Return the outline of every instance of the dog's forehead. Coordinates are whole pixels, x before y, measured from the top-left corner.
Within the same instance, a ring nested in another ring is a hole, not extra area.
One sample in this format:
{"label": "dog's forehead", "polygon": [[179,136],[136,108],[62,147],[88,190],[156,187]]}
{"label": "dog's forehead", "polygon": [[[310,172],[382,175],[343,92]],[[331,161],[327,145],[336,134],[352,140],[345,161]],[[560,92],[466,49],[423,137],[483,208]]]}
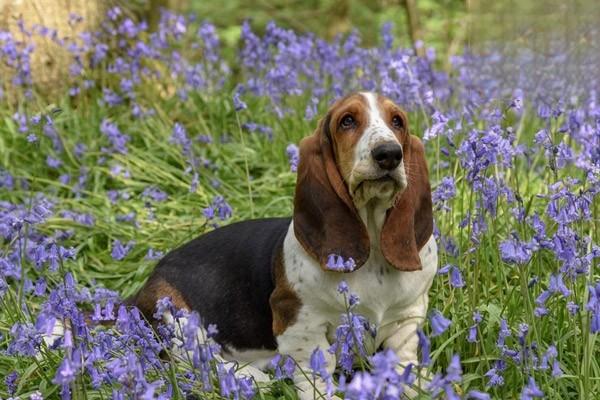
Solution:
{"label": "dog's forehead", "polygon": [[331,106],[330,111],[332,115],[348,110],[352,111],[356,111],[365,110],[369,107],[367,98],[360,93],[353,93],[338,100]]}
{"label": "dog's forehead", "polygon": [[355,111],[363,111],[372,119],[383,120],[385,115],[391,110],[399,111],[400,113],[404,114],[403,110],[398,107],[392,100],[382,95],[372,92],[357,92],[348,95],[338,100],[331,106],[330,111],[333,114],[348,110]]}

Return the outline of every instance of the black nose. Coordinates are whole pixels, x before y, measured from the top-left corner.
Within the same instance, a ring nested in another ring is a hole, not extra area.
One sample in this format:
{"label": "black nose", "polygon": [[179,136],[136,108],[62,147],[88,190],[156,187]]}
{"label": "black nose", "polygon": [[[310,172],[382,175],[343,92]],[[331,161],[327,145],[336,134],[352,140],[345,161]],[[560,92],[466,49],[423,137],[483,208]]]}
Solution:
{"label": "black nose", "polygon": [[376,146],[371,152],[372,156],[379,166],[381,168],[387,170],[392,170],[398,166],[402,159],[402,150],[401,146],[395,143],[387,143]]}

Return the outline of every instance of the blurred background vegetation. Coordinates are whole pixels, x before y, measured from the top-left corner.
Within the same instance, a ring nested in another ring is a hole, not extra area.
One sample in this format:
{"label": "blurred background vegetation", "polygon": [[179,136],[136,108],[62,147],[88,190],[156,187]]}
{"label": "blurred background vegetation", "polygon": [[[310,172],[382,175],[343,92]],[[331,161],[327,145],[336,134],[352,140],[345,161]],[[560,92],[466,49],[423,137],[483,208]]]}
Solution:
{"label": "blurred background vegetation", "polygon": [[[592,51],[599,51],[600,4],[598,0],[320,0],[222,0],[216,1],[192,0],[0,0],[0,30],[9,30],[19,35],[17,20],[23,18],[26,27],[37,23],[57,30],[60,37],[73,37],[83,30],[94,30],[110,7],[118,5],[139,20],[146,20],[152,25],[157,24],[161,7],[184,13],[190,12],[215,24],[221,39],[225,44],[225,57],[234,57],[238,47],[242,21],[249,20],[254,31],[261,33],[271,19],[281,26],[302,33],[311,32],[328,40],[356,29],[360,32],[363,46],[378,45],[381,26],[386,22],[393,22],[396,45],[412,47],[422,55],[428,47],[436,50],[438,68],[450,69],[452,55],[463,53],[466,46],[483,52],[489,42],[505,47],[502,51],[527,48],[541,52],[550,51],[552,37],[577,48],[592,47]],[[61,58],[64,51],[51,42],[38,39],[32,68],[38,80],[37,85],[51,89],[53,84],[62,82],[61,74],[67,70],[65,63]],[[84,17],[84,23],[75,26],[68,21],[72,12]]]}

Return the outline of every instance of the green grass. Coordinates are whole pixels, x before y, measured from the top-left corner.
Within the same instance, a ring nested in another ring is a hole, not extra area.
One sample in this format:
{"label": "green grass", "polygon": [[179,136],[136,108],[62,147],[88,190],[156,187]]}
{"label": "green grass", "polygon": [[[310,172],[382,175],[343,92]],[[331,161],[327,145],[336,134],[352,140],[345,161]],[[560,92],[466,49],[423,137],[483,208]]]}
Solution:
{"label": "green grass", "polygon": [[[236,114],[232,107],[230,86],[213,95],[192,93],[187,101],[166,95],[150,81],[140,98],[155,110],[155,115],[140,120],[132,118],[124,107],[109,108],[98,101],[102,93],[92,92],[75,101],[63,96],[50,105],[40,97],[18,106],[27,108],[29,115],[59,109],[54,115],[55,126],[65,152],[59,156],[53,149],[52,141],[37,128],[39,143],[29,143],[11,118],[17,109],[7,104],[0,111],[0,167],[28,185],[17,184],[14,190],[0,189],[0,200],[29,205],[37,193],[43,193],[55,201],[55,211],[68,210],[92,215],[96,222],[90,227],[55,215],[39,228],[49,236],[58,231],[73,231],[66,244],[77,248],[78,258],[64,263],[58,273],[52,274],[27,266],[27,274],[33,279],[43,275],[52,283],[60,282],[65,271],[71,271],[80,284],[91,287],[98,285],[117,290],[124,298],[136,293],[151,273],[155,262],[144,259],[149,247],[166,252],[211,228],[201,213],[216,195],[223,195],[234,209],[233,218],[226,223],[254,218],[291,215],[295,176],[290,170],[285,152],[286,146],[311,133],[317,122],[304,120],[304,103],[299,100],[290,105],[296,112],[279,119],[269,111],[265,100],[248,100],[249,109]],[[430,308],[439,310],[454,321],[449,331],[432,341],[433,371],[444,371],[454,353],[461,356],[466,379],[455,389],[461,393],[486,387],[484,375],[498,358],[496,343],[500,320],[507,319],[514,333],[506,342],[515,347],[517,325],[524,322],[530,325],[528,342],[535,341],[541,350],[553,343],[557,345],[563,376],[555,379],[542,370],[532,374],[548,398],[561,399],[571,398],[592,399],[600,397],[600,369],[596,336],[589,333],[589,314],[584,309],[588,297],[587,286],[598,279],[594,262],[587,280],[568,284],[582,310],[576,317],[568,316],[564,299],[554,296],[548,305],[552,315],[541,319],[534,316],[535,298],[547,284],[547,277],[561,266],[547,251],[536,252],[531,262],[521,268],[501,262],[498,246],[513,230],[528,238],[532,229],[514,219],[506,199],[500,199],[496,218],[485,217],[490,227],[471,252],[471,225],[460,229],[460,222],[474,207],[478,196],[467,182],[458,158],[449,158],[441,154],[441,138],[426,144],[433,188],[448,174],[457,181],[457,195],[451,202],[452,212],[435,212],[435,219],[441,233],[456,240],[460,252],[456,258],[440,252],[440,267],[450,262],[461,267],[466,284],[463,289],[451,288],[446,276],[436,276],[430,295]],[[548,185],[569,174],[580,177],[581,173],[572,168],[559,171],[558,177],[548,166],[548,161],[542,153],[534,154],[530,166],[521,157],[511,169],[495,168],[494,174],[504,174],[506,181],[520,196],[529,216],[535,211],[543,215],[547,201],[537,195],[548,193]],[[21,374],[19,393],[26,394],[38,388],[51,398],[58,395],[50,382],[60,359],[52,354],[40,361],[0,354],[0,377],[16,369]],[[212,144],[193,143],[194,155],[210,161],[210,166],[199,168],[200,184],[195,192],[189,192],[192,175],[186,172],[187,162],[180,149],[169,141],[175,121],[182,123],[191,138],[204,133],[212,138]],[[27,297],[27,311],[18,310],[15,299],[20,289],[11,286],[10,295],[0,302],[0,350],[7,347],[13,322],[30,319],[40,307],[39,299]],[[100,149],[108,143],[98,129],[104,117],[117,123],[121,131],[131,136],[127,155],[107,156]],[[523,368],[509,363],[503,387],[489,389],[495,399],[518,398],[528,374]],[[542,126],[529,109],[520,120],[510,113],[504,123],[517,129],[520,143],[530,144],[534,135]],[[597,201],[593,205],[593,221],[578,224],[579,233],[599,243],[598,214],[600,207]],[[111,243],[116,239],[136,242],[135,246],[123,261],[115,261],[111,256]],[[465,340],[474,310],[479,310],[485,318],[478,330],[481,340],[473,345]],[[239,124],[250,120],[273,128],[273,141],[260,134],[242,131]],[[165,202],[147,204],[141,193],[148,185],[155,185],[169,195]],[[429,122],[418,113],[410,115],[412,131],[421,137]],[[278,382],[269,398],[293,397],[290,385]],[[77,195],[71,188],[83,168],[88,171],[84,189]],[[108,198],[108,190],[125,190],[130,197],[113,205]],[[64,163],[58,170],[47,167],[46,157],[50,155],[60,158]],[[115,217],[135,211],[137,225],[117,221]],[[110,170],[116,163],[128,170],[131,177],[113,176]],[[74,392],[74,398],[102,398],[98,393]],[[88,150],[81,159],[74,152],[77,143],[84,143]],[[66,185],[58,182],[60,174],[70,174],[72,183]],[[536,275],[541,283],[530,289],[527,284]],[[0,382],[0,397],[7,397],[6,388]],[[554,139],[557,144],[563,137],[554,131]],[[458,144],[467,132],[462,130],[457,137]],[[440,167],[439,160],[449,161],[448,167]],[[549,223],[547,231],[552,232],[556,227]],[[223,135],[230,138],[222,143]],[[216,180],[220,187],[210,184]]]}

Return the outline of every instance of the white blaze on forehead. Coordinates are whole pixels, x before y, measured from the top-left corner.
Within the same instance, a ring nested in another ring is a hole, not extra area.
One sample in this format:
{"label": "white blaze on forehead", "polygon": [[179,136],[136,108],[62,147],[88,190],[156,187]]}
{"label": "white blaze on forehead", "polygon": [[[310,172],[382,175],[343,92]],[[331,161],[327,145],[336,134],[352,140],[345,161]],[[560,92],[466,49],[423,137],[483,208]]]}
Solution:
{"label": "white blaze on forehead", "polygon": [[361,155],[361,150],[371,152],[369,151],[379,144],[393,142],[399,144],[396,137],[384,120],[379,107],[378,108],[377,95],[371,92],[361,92],[360,94],[366,99],[368,106],[368,121],[364,132],[357,146],[358,154]]}

